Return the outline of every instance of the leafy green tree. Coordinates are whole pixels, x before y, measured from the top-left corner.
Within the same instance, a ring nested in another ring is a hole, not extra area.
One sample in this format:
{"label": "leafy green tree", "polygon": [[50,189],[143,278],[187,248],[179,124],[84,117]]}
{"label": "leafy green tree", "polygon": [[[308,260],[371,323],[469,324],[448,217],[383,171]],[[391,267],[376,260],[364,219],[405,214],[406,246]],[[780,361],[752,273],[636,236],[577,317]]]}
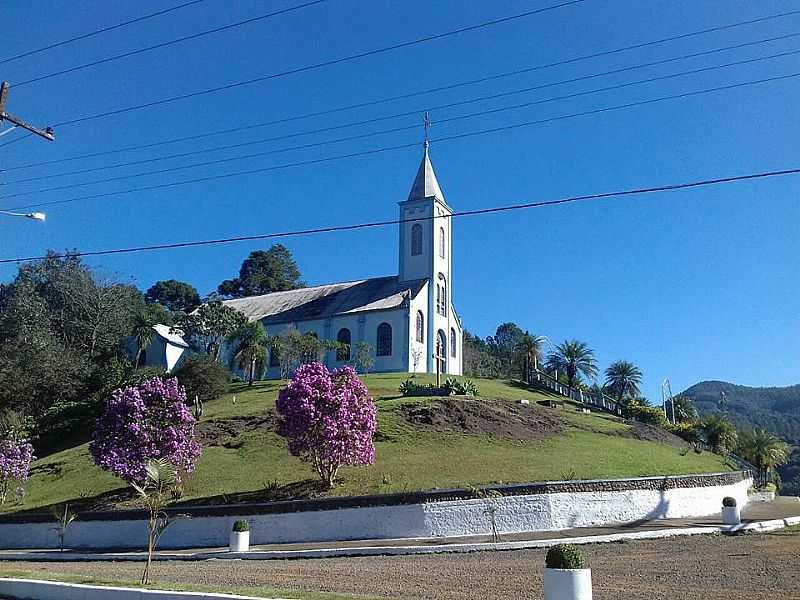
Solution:
{"label": "leafy green tree", "polygon": [[173,329],[180,331],[196,346],[201,345],[201,349],[205,351],[216,361],[219,357],[222,343],[247,322],[246,318],[238,311],[217,300],[200,305],[194,312],[180,316]]}
{"label": "leafy green tree", "polygon": [[642,379],[642,373],[640,369],[630,361],[620,360],[610,364],[605,371],[605,388],[621,403],[625,396],[638,396],[640,393],[640,387]]}
{"label": "leafy green tree", "polygon": [[221,397],[227,391],[231,378],[231,373],[225,366],[211,357],[203,354],[194,354],[181,361],[178,367],[173,373],[185,390],[187,401],[191,403],[197,398],[201,403]]}
{"label": "leafy green tree", "polygon": [[228,339],[231,346],[231,365],[237,365],[242,371],[247,370],[248,385],[252,386],[257,371],[262,373],[266,361],[268,345],[270,341],[261,323],[257,321],[247,323],[231,334]]}
{"label": "leafy green tree", "polygon": [[200,304],[201,300],[198,292],[194,287],[187,283],[172,279],[158,281],[149,288],[145,295],[146,301],[151,304],[157,303],[163,306],[172,312],[190,312]]}
{"label": "leafy green tree", "polygon": [[300,280],[300,272],[290,251],[284,245],[276,244],[266,251],[253,251],[242,264],[237,278],[223,281],[218,287],[219,294],[227,298],[238,298],[294,289],[305,286]]}
{"label": "leafy green tree", "polygon": [[469,377],[496,378],[500,377],[501,367],[499,359],[494,356],[487,341],[464,329],[462,345],[464,375]]}
{"label": "leafy green tree", "polygon": [[487,343],[491,353],[497,358],[500,363],[501,375],[505,377],[512,377],[517,372],[521,371],[522,366],[519,362],[519,347],[524,334],[521,328],[513,322],[507,322],[498,326],[494,336],[487,337]]}
{"label": "leafy green tree", "polygon": [[[666,410],[669,420],[679,423],[696,423],[699,419],[699,414],[691,399],[685,396],[675,396],[671,403],[667,402]],[[674,407],[674,420],[672,417],[673,405]]]}
{"label": "leafy green tree", "polygon": [[523,366],[523,377],[526,382],[530,384],[530,375],[532,369],[538,369],[542,354],[542,350],[547,339],[546,337],[532,334],[525,330],[518,343],[517,352],[521,357],[520,361]]}
{"label": "leafy green tree", "polygon": [[774,471],[777,467],[788,462],[789,458],[789,446],[773,434],[763,429],[756,428],[750,431],[741,432],[738,438],[737,453],[758,468],[758,480],[757,484],[764,485],[768,483],[770,473]]}
{"label": "leafy green tree", "polygon": [[357,372],[367,375],[374,365],[375,359],[374,349],[367,341],[360,341],[355,344],[354,348],[353,365]]}
{"label": "leafy green tree", "polygon": [[716,413],[708,416],[702,421],[702,430],[708,442],[716,453],[723,453],[736,447],[738,436],[736,429],[724,415],[720,413]]}
{"label": "leafy green tree", "polygon": [[585,343],[575,340],[570,340],[556,346],[554,351],[547,357],[546,369],[566,374],[568,387],[574,388],[581,374],[590,379],[595,378],[598,371],[594,353]]}

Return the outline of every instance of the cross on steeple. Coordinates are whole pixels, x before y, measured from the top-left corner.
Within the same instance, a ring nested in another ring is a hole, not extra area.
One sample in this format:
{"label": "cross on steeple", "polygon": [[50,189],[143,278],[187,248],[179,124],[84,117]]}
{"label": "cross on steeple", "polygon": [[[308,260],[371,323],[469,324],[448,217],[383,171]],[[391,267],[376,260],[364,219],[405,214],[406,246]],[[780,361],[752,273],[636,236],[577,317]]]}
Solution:
{"label": "cross on steeple", "polygon": [[429,146],[429,131],[431,126],[431,122],[429,116],[429,112],[425,111],[423,116],[424,138],[424,147],[427,149]]}

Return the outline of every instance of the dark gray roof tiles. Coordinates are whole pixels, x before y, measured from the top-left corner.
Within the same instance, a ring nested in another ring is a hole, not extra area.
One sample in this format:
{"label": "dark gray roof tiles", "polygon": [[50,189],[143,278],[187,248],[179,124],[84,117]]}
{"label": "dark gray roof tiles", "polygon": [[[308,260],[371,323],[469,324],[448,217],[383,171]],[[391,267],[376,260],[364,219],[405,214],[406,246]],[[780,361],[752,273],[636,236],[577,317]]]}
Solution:
{"label": "dark gray roof tiles", "polygon": [[280,323],[329,318],[338,315],[397,308],[418,294],[427,280],[423,279],[400,282],[397,276],[390,276],[310,287],[243,298],[224,301],[224,304],[241,312],[251,321],[261,320],[267,323]]}

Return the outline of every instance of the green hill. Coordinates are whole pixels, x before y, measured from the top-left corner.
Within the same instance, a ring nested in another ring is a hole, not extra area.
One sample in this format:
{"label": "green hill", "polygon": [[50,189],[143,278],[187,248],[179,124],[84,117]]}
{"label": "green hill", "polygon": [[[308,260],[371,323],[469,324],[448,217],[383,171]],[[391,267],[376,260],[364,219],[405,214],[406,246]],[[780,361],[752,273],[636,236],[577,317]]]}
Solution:
{"label": "green hill", "polygon": [[[338,495],[381,493],[559,479],[609,478],[728,470],[720,456],[690,451],[682,441],[664,431],[640,424],[629,425],[605,413],[581,414],[570,403],[557,410],[540,404],[553,397],[509,381],[475,380],[482,395],[477,399],[400,398],[396,388],[408,375],[381,374],[364,377],[378,407],[377,460],[374,466],[342,469],[339,483],[331,493]],[[250,388],[243,384],[233,384],[229,394],[208,404],[197,430],[204,447],[198,467],[186,484],[182,501],[192,503],[257,501],[306,497],[329,493],[321,490],[310,467],[287,453],[285,441],[274,433],[274,404],[281,382],[260,382]],[[6,506],[6,510],[35,509],[67,501],[88,509],[130,505],[130,491],[117,479],[93,465],[85,444],[41,458],[34,465],[24,506]]]}
{"label": "green hill", "polygon": [[[733,424],[740,430],[748,430],[754,428],[762,428],[768,430],[795,446],[788,463],[778,468],[783,484],[781,492],[785,494],[796,495],[800,494],[800,385],[781,387],[750,387],[719,381],[706,381],[693,385],[681,394],[693,401],[702,416],[723,409]],[[719,403],[723,391],[725,395],[725,403],[723,408]]]}

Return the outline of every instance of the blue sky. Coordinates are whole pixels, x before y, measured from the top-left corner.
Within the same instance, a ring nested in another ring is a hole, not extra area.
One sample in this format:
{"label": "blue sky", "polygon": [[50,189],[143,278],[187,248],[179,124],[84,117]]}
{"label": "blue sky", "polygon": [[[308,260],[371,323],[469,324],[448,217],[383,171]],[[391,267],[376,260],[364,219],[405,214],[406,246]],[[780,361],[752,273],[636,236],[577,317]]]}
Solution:
{"label": "blue sky", "polygon": [[[592,345],[603,368],[614,359],[631,359],[645,371],[645,395],[659,402],[661,380],[669,376],[676,392],[702,379],[722,379],[749,385],[789,385],[800,381],[799,178],[788,178],[463,219],[454,222],[453,298],[468,330],[485,337],[506,320],[557,341],[575,337]],[[798,8],[790,1],[591,0],[495,27],[260,84],[60,129],[55,144],[31,138],[0,149],[1,168],[245,125],[416,91]],[[796,166],[800,121],[796,106],[799,78],[432,145],[432,157],[449,204],[460,210]],[[394,218],[411,184],[422,150],[413,148],[358,158],[50,207],[46,224],[5,217],[0,222],[1,258],[42,254],[47,248],[93,250]],[[300,66],[557,3],[538,1],[445,2],[329,0],[315,7],[179,45],[11,90],[8,109],[37,123],[47,124]],[[206,148],[201,156],[2,186],[0,196],[416,124],[418,116],[222,152],[213,147],[283,135],[461,100],[800,31],[800,15],[368,108],[148,150],[0,174],[2,182]],[[800,48],[800,37],[431,113],[433,138],[799,71],[796,55],[437,125],[437,119]],[[0,77],[13,82],[288,6],[291,2],[206,2],[46,53],[0,65]],[[172,5],[167,2],[8,2],[1,58]],[[205,294],[236,273],[243,257],[263,243],[242,244],[104,257],[91,261],[105,276],[147,287],[159,279],[185,279]],[[314,284],[396,273],[395,228],[287,240],[307,282]],[[324,157],[420,141],[421,129],[263,157],[0,201],[5,208]],[[16,267],[3,265],[0,280],[12,278]]]}

